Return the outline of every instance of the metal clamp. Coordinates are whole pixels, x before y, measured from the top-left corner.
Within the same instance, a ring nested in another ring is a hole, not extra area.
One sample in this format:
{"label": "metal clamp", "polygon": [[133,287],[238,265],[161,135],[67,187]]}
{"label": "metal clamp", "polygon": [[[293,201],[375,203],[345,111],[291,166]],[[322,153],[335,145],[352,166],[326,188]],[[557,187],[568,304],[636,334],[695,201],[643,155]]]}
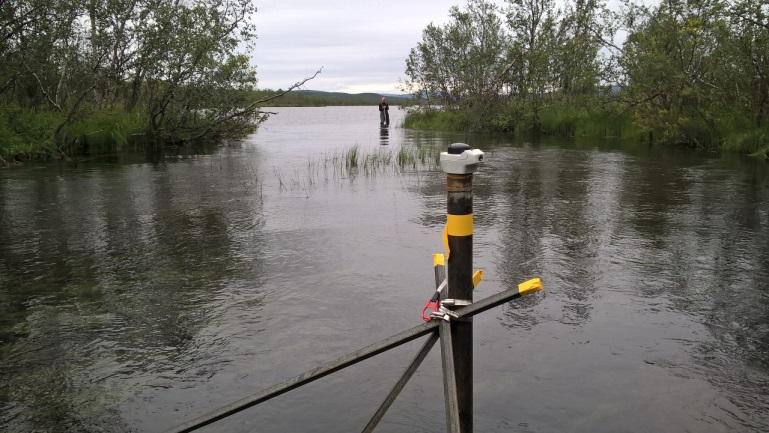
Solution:
{"label": "metal clamp", "polygon": [[442,291],[447,285],[447,281],[445,278],[438,287],[432,296],[424,305],[421,312],[421,316],[424,321],[428,321],[432,318],[434,313],[439,312],[441,303],[440,296]]}
{"label": "metal clamp", "polygon": [[442,304],[438,310],[431,313],[430,315],[430,319],[441,319],[446,321],[450,321],[450,319],[458,319],[459,315],[455,312],[446,308]]}
{"label": "metal clamp", "polygon": [[472,301],[460,299],[453,299],[449,298],[451,299],[445,299],[441,301],[441,304],[447,306],[455,306],[453,307],[467,306],[472,304]]}

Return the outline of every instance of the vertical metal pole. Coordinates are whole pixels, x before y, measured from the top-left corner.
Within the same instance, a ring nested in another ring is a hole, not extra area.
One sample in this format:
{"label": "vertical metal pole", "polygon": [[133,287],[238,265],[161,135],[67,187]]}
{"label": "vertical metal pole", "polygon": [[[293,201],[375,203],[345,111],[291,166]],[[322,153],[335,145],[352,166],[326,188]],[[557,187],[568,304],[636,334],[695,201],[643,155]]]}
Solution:
{"label": "vertical metal pole", "polygon": [[[459,406],[457,390],[456,375],[454,365],[454,354],[450,323],[438,318],[434,320],[441,320],[439,331],[441,343],[441,352],[444,389],[445,413],[448,433],[461,433],[460,427]],[[433,259],[436,289],[440,286],[446,278],[445,262],[443,254],[434,254]]]}
{"label": "vertical metal pole", "polygon": [[[440,156],[441,167],[447,175],[447,206],[446,243],[449,251],[448,264],[448,289],[447,298],[455,300],[455,305],[472,302],[473,280],[472,282],[473,208],[472,174],[483,160],[484,153],[463,143],[449,144],[447,152],[442,152]],[[472,339],[473,333],[472,318],[452,319],[451,330],[453,345],[454,363],[461,433],[473,433],[473,366]]]}
{"label": "vertical metal pole", "polygon": [[[472,263],[472,215],[473,211],[472,174],[449,174],[447,176],[447,233],[449,249],[448,268],[448,298],[472,302]],[[471,433],[473,429],[473,333],[472,318],[452,321],[451,331],[454,348],[454,362],[461,433]]]}
{"label": "vertical metal pole", "polygon": [[454,358],[455,354],[453,348],[451,327],[450,323],[441,319],[435,319],[440,321],[439,329],[441,344],[442,365],[444,388],[445,411],[448,433],[461,433],[460,423],[459,406]]}

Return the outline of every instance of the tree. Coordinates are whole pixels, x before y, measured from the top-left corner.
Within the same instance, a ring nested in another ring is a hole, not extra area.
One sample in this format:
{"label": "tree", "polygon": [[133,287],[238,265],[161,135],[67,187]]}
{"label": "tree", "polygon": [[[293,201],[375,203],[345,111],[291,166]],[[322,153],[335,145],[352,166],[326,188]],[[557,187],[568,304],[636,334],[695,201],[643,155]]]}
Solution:
{"label": "tree", "polygon": [[628,83],[625,94],[628,106],[633,109],[638,124],[645,130],[658,135],[660,140],[704,147],[718,142],[719,119],[725,110],[721,105],[724,100],[733,100],[733,96],[723,87],[723,81],[731,79],[733,65],[723,62],[722,53],[731,52],[729,27],[724,17],[724,4],[719,0],[705,0],[686,2],[667,0],[654,8],[635,7],[632,13],[628,15],[632,30],[625,44],[621,63],[627,75]]}
{"label": "tree", "polygon": [[[142,119],[142,129],[149,140],[162,143],[207,137],[239,136],[253,128],[260,121],[259,110],[250,95],[257,82],[255,69],[250,65],[248,57],[237,51],[242,47],[248,48],[256,36],[252,17],[257,10],[249,0],[17,0],[0,4],[0,117],[26,113],[37,119],[54,119],[53,124],[46,123],[47,139],[63,154],[74,137],[71,132],[72,126],[99,112],[123,112]],[[0,136],[19,134],[18,122],[0,122]]]}
{"label": "tree", "polygon": [[723,84],[729,88],[729,92],[740,96],[734,101],[750,113],[754,126],[760,128],[769,126],[769,2],[761,2],[742,0],[735,3],[731,9],[727,12],[730,18],[729,23],[732,37],[727,49],[721,54],[726,58],[730,59],[729,64],[734,66],[729,78],[729,82]]}
{"label": "tree", "polygon": [[[471,2],[466,9],[452,8],[447,26],[429,26],[407,60],[409,83],[418,95],[440,95],[443,105],[458,114],[473,113],[472,107],[484,107],[483,113],[490,114],[485,126],[574,135],[578,126],[598,119],[605,124],[586,129],[623,134],[609,123],[632,125],[632,136],[642,135],[656,141],[701,147],[730,146],[752,151],[763,148],[769,150],[769,0],[664,0],[652,6],[627,0],[622,10],[609,11],[600,0],[571,0],[561,4],[551,0],[508,0],[505,10],[507,28],[499,26],[496,8],[483,2]],[[479,29],[493,29],[492,50],[475,36]],[[618,45],[615,37],[620,29],[628,33],[623,46]]]}
{"label": "tree", "polygon": [[478,105],[481,100],[484,104],[496,96],[501,85],[499,76],[504,67],[506,38],[497,7],[491,2],[484,0],[471,0],[465,9],[451,7],[449,23],[442,27],[431,24],[423,31],[422,40],[411,51],[406,61],[407,86],[419,97],[438,97],[441,104],[449,108],[455,108],[462,104],[466,106]]}

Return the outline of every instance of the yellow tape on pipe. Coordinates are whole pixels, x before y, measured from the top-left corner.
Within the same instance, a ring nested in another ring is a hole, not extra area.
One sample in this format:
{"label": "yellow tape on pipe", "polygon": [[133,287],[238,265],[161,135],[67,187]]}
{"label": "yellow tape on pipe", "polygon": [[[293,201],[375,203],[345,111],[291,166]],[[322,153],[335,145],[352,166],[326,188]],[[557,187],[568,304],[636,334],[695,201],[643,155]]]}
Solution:
{"label": "yellow tape on pipe", "polygon": [[473,214],[461,215],[456,215],[448,214],[446,227],[448,236],[468,236],[473,234]]}

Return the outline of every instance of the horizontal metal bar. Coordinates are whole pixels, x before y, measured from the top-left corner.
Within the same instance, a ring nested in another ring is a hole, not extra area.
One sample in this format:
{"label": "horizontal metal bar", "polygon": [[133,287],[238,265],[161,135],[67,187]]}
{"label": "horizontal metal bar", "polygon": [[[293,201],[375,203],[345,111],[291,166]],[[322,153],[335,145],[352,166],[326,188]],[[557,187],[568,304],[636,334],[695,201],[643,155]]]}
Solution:
{"label": "horizontal metal bar", "polygon": [[429,353],[438,338],[437,332],[432,332],[420,350],[399,379],[393,387],[390,392],[362,431],[362,433],[372,433],[394,401]]}
{"label": "horizontal metal bar", "polygon": [[[278,396],[303,385],[307,384],[340,370],[411,341],[429,333],[438,327],[440,320],[432,320],[401,332],[322,365],[282,382],[187,422],[167,432],[184,433],[193,431],[253,406]],[[512,288],[456,310],[457,314],[461,317],[470,317],[506,302],[521,296],[517,288]]]}

